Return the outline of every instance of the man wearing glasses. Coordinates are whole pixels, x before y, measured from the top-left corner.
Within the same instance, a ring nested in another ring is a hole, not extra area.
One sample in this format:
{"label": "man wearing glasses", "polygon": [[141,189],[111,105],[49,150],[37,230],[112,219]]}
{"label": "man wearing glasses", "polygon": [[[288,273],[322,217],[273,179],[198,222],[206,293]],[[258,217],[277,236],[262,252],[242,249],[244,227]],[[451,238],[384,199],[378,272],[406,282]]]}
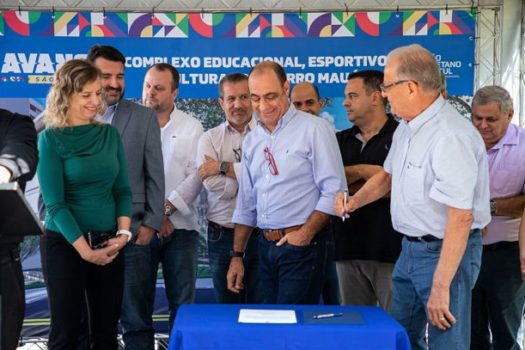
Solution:
{"label": "man wearing glasses", "polygon": [[245,272],[245,288],[239,293],[234,293],[228,290],[226,278],[231,256],[231,251],[233,244],[233,228],[232,217],[235,207],[241,170],[242,145],[246,135],[258,125],[253,117],[247,76],[239,73],[233,73],[222,78],[219,84],[219,102],[226,116],[226,121],[218,126],[209,130],[200,138],[197,151],[197,160],[199,167],[199,175],[207,192],[208,206],[207,216],[208,222],[208,251],[217,301],[221,303],[236,304],[256,304],[262,302],[257,249],[257,235],[252,235],[247,244],[244,260]]}
{"label": "man wearing glasses", "polygon": [[260,275],[265,304],[318,304],[325,277],[324,267],[333,244],[327,226],[329,216],[334,214],[333,204],[336,194],[344,188],[344,176],[342,163],[335,136],[327,123],[295,108],[288,100],[289,86],[284,70],[277,63],[266,61],[254,66],[249,75],[249,87],[252,106],[259,119],[259,124],[245,139],[241,164],[242,172],[236,209],[232,220],[235,224],[233,251],[228,276],[228,288],[237,294],[243,289],[244,275],[243,258],[247,242],[254,227],[259,227],[261,234],[259,239]]}
{"label": "man wearing glasses", "polygon": [[476,129],[440,96],[441,83],[439,67],[432,53],[417,44],[396,49],[388,55],[384,73],[383,96],[388,98],[393,112],[403,119],[395,131],[390,151],[381,170],[367,181],[363,187],[343,205],[343,194],[339,195],[336,204],[337,214],[346,216],[353,211],[384,196],[391,190],[391,215],[394,228],[404,235],[401,254],[394,267],[392,316],[405,327],[410,338],[413,349],[426,349],[425,328],[428,321],[428,349],[470,349],[470,335],[472,290],[479,271],[482,246],[480,231],[490,220],[487,158],[483,141]]}

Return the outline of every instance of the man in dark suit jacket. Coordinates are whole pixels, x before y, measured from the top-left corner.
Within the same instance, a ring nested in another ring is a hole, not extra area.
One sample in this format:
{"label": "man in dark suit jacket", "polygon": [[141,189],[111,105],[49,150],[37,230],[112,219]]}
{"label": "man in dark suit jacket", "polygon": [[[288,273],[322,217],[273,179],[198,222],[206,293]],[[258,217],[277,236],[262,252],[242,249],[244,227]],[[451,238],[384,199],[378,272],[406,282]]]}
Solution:
{"label": "man in dark suit jacket", "polygon": [[[0,350],[14,350],[17,346],[24,317],[25,305],[24,283],[20,258],[19,244],[22,240],[21,236],[3,236],[0,232],[0,293],[1,307]],[[26,183],[35,175],[38,158],[36,143],[36,131],[31,118],[12,113],[0,108],[0,184],[17,181],[23,191]]]}
{"label": "man in dark suit jacket", "polygon": [[160,230],[164,204],[164,173],[159,124],[154,111],[138,104],[122,99],[124,92],[124,72],[125,58],[115,47],[96,45],[91,48],[86,59],[92,61],[102,72],[102,82],[104,89],[104,101],[108,107],[105,113],[101,116],[102,122],[110,123],[118,129],[121,135],[128,161],[129,179],[133,194],[133,210],[131,230],[133,234],[133,239],[124,250],[125,266],[125,278],[121,322],[126,349],[153,350],[154,332],[152,321],[152,303],[146,296],[145,287],[151,285],[150,251],[149,244],[154,234]]}

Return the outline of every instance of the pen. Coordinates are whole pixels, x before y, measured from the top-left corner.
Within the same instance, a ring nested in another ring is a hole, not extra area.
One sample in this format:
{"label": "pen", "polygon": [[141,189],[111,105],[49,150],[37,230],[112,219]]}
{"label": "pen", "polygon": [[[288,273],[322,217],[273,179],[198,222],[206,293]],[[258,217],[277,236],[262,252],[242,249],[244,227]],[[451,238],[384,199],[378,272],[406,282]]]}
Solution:
{"label": "pen", "polygon": [[346,208],[348,199],[348,190],[345,190],[344,193],[343,205],[344,209],[341,217],[343,222],[345,221],[346,212]]}
{"label": "pen", "polygon": [[337,317],[343,316],[343,313],[328,313],[326,314],[322,314],[314,315],[313,318],[316,319],[332,318]]}

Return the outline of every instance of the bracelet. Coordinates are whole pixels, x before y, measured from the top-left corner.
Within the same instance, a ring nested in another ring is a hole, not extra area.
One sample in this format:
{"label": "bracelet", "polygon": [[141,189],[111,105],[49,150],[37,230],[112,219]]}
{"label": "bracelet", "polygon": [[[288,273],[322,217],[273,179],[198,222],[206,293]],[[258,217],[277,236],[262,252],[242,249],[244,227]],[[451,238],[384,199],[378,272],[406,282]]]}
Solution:
{"label": "bracelet", "polygon": [[132,237],[132,233],[129,230],[125,229],[119,229],[116,234],[117,236],[120,235],[126,235],[127,237],[127,241],[128,243],[131,239]]}

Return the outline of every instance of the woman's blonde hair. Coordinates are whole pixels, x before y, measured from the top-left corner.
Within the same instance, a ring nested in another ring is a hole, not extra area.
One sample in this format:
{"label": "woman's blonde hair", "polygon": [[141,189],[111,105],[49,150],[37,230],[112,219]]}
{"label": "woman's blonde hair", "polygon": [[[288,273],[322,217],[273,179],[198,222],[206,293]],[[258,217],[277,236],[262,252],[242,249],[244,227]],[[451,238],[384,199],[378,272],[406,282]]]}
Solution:
{"label": "woman's blonde hair", "polygon": [[64,63],[57,71],[54,76],[54,80],[47,97],[46,104],[46,108],[44,112],[43,121],[46,127],[59,128],[67,126],[68,121],[67,114],[70,108],[70,97],[75,93],[81,92],[85,85],[95,81],[101,74],[99,69],[92,63],[86,60],[80,59],[74,59]]}

